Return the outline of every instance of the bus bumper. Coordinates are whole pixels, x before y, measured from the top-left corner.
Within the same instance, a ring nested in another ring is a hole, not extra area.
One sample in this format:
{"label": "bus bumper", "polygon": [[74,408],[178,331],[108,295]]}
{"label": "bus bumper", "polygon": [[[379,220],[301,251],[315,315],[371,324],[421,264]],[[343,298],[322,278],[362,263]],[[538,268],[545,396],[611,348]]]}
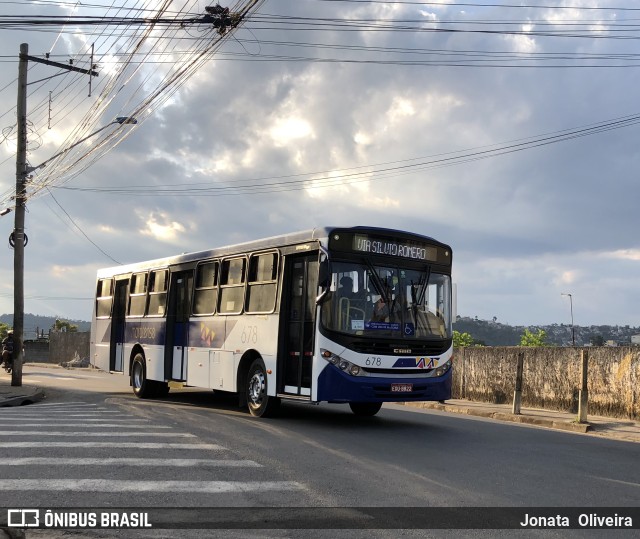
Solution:
{"label": "bus bumper", "polygon": [[[352,376],[332,365],[327,365],[318,378],[317,400],[335,403],[360,402],[397,402],[420,401],[439,401],[451,399],[452,375],[452,368],[439,378],[403,378],[365,377]],[[411,385],[411,391],[397,392],[391,389],[392,384]]]}

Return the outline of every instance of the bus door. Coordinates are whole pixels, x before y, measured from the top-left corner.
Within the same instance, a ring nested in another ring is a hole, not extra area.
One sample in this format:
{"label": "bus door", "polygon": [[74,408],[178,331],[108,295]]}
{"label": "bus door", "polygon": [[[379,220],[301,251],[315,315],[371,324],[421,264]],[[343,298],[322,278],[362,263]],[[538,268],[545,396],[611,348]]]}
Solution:
{"label": "bus door", "polygon": [[112,311],[110,345],[109,370],[112,371],[122,372],[124,367],[125,324],[126,320],[126,309],[129,280],[117,280],[115,286],[113,310]]}
{"label": "bus door", "polygon": [[180,380],[186,380],[186,352],[188,345],[188,328],[191,309],[191,300],[193,284],[193,271],[188,271],[172,272],[170,279],[166,324],[165,359],[165,378]]}
{"label": "bus door", "polygon": [[279,382],[279,393],[310,397],[314,343],[314,336],[317,288],[318,288],[318,253],[286,256],[281,312],[281,331],[278,362]]}

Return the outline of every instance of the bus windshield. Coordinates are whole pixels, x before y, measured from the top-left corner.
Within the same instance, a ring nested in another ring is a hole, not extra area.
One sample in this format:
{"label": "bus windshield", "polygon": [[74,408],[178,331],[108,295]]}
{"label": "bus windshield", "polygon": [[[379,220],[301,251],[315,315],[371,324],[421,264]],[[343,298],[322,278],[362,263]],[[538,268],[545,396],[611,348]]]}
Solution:
{"label": "bus windshield", "polygon": [[434,272],[426,265],[423,270],[393,265],[374,265],[364,262],[347,262],[333,261],[330,289],[322,306],[321,319],[324,328],[346,334],[376,337],[402,338],[411,340],[428,339],[445,339],[451,337],[451,276]]}

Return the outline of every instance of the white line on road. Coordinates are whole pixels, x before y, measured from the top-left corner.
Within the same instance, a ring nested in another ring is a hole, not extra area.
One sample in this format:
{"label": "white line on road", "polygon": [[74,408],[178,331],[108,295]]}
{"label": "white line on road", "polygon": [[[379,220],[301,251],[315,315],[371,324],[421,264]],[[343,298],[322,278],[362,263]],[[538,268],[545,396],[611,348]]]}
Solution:
{"label": "white line on road", "polygon": [[223,450],[227,448],[216,444],[194,444],[184,443],[142,442],[138,443],[132,442],[86,442],[74,441],[72,442],[0,442],[0,448],[35,448],[39,447],[50,448],[54,447],[77,448],[127,448],[150,449],[176,449],[199,450]]}
{"label": "white line on road", "polygon": [[[130,424],[134,426],[143,426],[148,425],[151,421],[144,419],[115,419],[110,417],[106,418],[72,419],[76,424],[83,425],[87,423],[95,423],[103,421],[108,421],[111,423],[123,423]],[[69,421],[63,417],[55,418],[49,418],[41,416],[35,417],[15,417],[11,418],[7,417],[2,417],[1,422],[15,422],[36,421],[41,421],[46,419],[48,425],[50,424],[62,421]]]}
{"label": "white line on road", "polygon": [[0,490],[5,491],[69,491],[92,492],[163,492],[212,493],[247,492],[298,490],[305,489],[300,483],[288,481],[157,481],[86,479],[41,479],[31,480],[12,479],[0,481]]}
{"label": "white line on road", "polygon": [[[89,416],[110,415],[116,414],[126,418],[125,415],[117,411],[97,411],[93,410],[80,413],[69,413],[62,410],[46,413],[34,413],[30,412],[26,414],[16,413],[11,413],[15,418],[28,419],[41,419],[44,417],[49,418],[62,417],[60,418],[77,417],[81,418]],[[4,417],[1,419],[9,419],[9,417]]]}
{"label": "white line on road", "polygon": [[0,464],[0,469],[4,466],[27,466],[38,465],[61,466],[143,466],[148,467],[152,466],[161,467],[262,467],[262,465],[252,460],[221,460],[199,459],[173,459],[125,458],[60,458],[38,457],[29,457],[27,458],[4,459]]}
{"label": "white line on road", "polygon": [[38,408],[46,407],[49,408],[53,408],[57,407],[60,408],[65,407],[63,408],[78,407],[78,408],[85,407],[97,407],[98,405],[94,403],[88,403],[80,401],[70,401],[72,402],[50,403],[38,403]]}
{"label": "white line on road", "polygon": [[[74,423],[57,423],[49,422],[45,423],[25,422],[20,422],[20,427],[76,427],[80,426],[90,428],[99,428],[108,427],[128,429],[148,427],[156,429],[170,429],[173,427],[167,426],[161,426],[157,425],[149,426],[148,423],[140,424],[99,423],[85,424],[83,421],[79,421]],[[14,427],[17,425],[10,423],[5,423],[4,421],[0,421],[0,427],[6,428],[7,427]]]}
{"label": "white line on road", "polygon": [[147,432],[143,431],[125,432],[97,432],[75,431],[0,431],[0,436],[55,436],[96,437],[129,437],[134,436],[157,437],[170,437],[195,438],[195,434],[187,433],[161,432]]}

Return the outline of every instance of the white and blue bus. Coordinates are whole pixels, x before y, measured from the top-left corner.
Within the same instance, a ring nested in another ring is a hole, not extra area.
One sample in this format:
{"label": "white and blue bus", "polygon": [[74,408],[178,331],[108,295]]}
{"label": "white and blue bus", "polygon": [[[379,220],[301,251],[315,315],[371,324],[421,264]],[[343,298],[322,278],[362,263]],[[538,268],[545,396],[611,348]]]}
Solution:
{"label": "white and blue bus", "polygon": [[135,394],[141,398],[165,396],[171,386],[192,386],[239,394],[239,403],[256,416],[270,416],[284,399],[309,402],[348,403],[355,415],[374,416],[385,401],[439,401],[451,398],[452,320],[451,247],[426,236],[383,228],[361,227],[325,227],[231,246],[106,269],[98,271],[91,335],[91,363],[101,369],[128,375]]}

